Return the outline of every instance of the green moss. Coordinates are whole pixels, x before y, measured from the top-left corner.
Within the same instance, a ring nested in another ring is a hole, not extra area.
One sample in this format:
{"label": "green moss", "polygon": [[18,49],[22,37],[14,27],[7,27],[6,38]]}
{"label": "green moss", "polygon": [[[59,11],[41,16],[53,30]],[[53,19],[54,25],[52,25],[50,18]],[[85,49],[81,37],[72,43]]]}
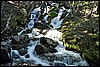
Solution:
{"label": "green moss", "polygon": [[51,11],[48,15],[52,18],[56,17],[57,16],[57,12],[53,11]]}

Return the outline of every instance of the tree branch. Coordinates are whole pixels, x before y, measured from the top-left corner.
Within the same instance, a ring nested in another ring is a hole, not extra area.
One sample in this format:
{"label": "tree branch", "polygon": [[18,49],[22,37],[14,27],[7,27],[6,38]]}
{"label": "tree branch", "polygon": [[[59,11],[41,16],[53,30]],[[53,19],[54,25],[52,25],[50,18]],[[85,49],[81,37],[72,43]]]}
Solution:
{"label": "tree branch", "polygon": [[7,21],[6,27],[4,29],[1,33],[2,34],[8,27],[9,29],[9,26],[10,22],[9,22],[11,18],[11,15],[10,15]]}

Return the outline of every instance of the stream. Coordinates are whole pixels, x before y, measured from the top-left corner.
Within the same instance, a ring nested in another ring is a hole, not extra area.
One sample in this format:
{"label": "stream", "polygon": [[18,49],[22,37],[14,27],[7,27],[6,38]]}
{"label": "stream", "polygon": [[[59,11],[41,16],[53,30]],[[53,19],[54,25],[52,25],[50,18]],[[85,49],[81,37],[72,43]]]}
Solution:
{"label": "stream", "polygon": [[[39,65],[44,66],[89,66],[88,62],[80,55],[81,54],[73,51],[70,51],[65,49],[65,44],[61,41],[60,40],[60,39],[63,34],[63,33],[58,31],[57,29],[60,28],[64,18],[62,19],[60,19],[62,14],[64,10],[67,10],[63,7],[64,8],[59,8],[59,11],[57,16],[50,21],[52,22],[48,25],[49,29],[42,29],[42,32],[41,34],[41,29],[39,29],[35,27],[34,27],[36,22],[37,23],[43,24],[43,25],[48,23],[48,14],[44,16],[43,21],[38,18],[42,15],[40,7],[36,7],[38,8],[33,9],[30,16],[30,21],[24,29],[19,32],[17,36],[21,36],[24,35],[28,36],[29,40],[29,44],[28,42],[26,47],[27,51],[26,49],[27,52],[23,55],[20,55],[19,51],[15,49],[13,49],[12,48],[11,53],[13,60],[13,61],[12,65],[14,66],[22,64],[17,62],[23,61],[23,65],[26,66],[24,65],[28,66],[28,64],[24,62],[28,62],[29,64],[29,66]],[[71,10],[72,9],[68,9],[67,11],[68,13],[64,16],[66,17],[70,14]],[[27,31],[27,30],[31,30],[31,33],[24,34],[22,33]],[[54,4],[58,5],[57,7],[57,9],[59,5],[57,4],[58,3],[51,3],[51,6],[48,6],[48,7],[52,7],[53,4]],[[44,11],[43,16],[44,14],[49,12],[49,8],[46,10],[48,11]],[[22,48],[23,51],[26,48]],[[26,57],[26,55],[29,55],[29,57]],[[45,31],[46,33],[47,34],[43,34]],[[16,56],[13,56],[14,55]]]}

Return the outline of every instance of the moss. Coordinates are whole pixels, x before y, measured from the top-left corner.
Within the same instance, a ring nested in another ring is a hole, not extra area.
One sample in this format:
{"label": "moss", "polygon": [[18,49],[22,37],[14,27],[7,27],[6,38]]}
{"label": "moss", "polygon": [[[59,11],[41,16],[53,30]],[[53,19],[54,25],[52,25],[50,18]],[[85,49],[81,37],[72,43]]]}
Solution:
{"label": "moss", "polygon": [[48,15],[52,18],[56,17],[57,16],[57,12],[53,11],[51,11]]}

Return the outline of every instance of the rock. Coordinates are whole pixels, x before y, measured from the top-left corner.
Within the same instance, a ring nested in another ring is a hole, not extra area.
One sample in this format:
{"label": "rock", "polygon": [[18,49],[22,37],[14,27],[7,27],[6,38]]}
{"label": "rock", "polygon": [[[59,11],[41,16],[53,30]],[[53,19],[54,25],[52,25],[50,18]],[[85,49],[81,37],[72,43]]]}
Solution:
{"label": "rock", "polygon": [[37,66],[39,65],[34,63],[32,64],[31,64],[27,62],[18,62],[12,65],[15,66]]}
{"label": "rock", "polygon": [[23,29],[20,27],[19,26],[16,30],[17,32],[21,32]]}
{"label": "rock", "polygon": [[11,44],[18,44],[21,43],[14,38],[11,38]]}
{"label": "rock", "polygon": [[46,25],[46,24],[39,22],[34,24],[34,28],[37,28],[42,30],[45,29],[50,29],[49,26]]}
{"label": "rock", "polygon": [[8,44],[8,42],[1,42],[1,47],[6,49],[8,53],[11,53],[11,46],[12,45]]}
{"label": "rock", "polygon": [[35,50],[38,55],[46,53],[50,52],[48,53],[54,53],[58,51],[53,47],[52,46],[46,47],[43,45],[36,45]]}
{"label": "rock", "polygon": [[81,62],[79,61],[83,58],[78,57],[74,57],[73,61],[76,62]]}
{"label": "rock", "polygon": [[28,54],[25,55],[26,58],[30,58],[30,55]]}
{"label": "rock", "polygon": [[18,55],[13,51],[12,53],[12,57],[17,59],[21,57]]}
{"label": "rock", "polygon": [[11,39],[11,44],[21,44],[19,43],[24,42],[25,38],[24,40],[25,36],[23,35],[19,35],[21,36],[16,35],[15,36],[11,36],[10,41]]}
{"label": "rock", "polygon": [[54,49],[56,47],[58,43],[53,40],[49,38],[43,37],[40,38],[40,43],[46,47],[48,48],[48,47],[52,46]]}
{"label": "rock", "polygon": [[29,29],[25,32],[30,33],[32,32],[32,29]]}
{"label": "rock", "polygon": [[42,66],[42,64],[38,64],[38,66]]}
{"label": "rock", "polygon": [[22,46],[24,45],[16,44],[12,44],[11,46],[13,50],[18,50],[24,47]]}
{"label": "rock", "polygon": [[47,49],[41,45],[36,45],[35,50],[38,55],[43,54],[48,52],[48,49]]}
{"label": "rock", "polygon": [[47,61],[52,62],[58,57],[52,53],[46,53],[42,55],[39,55],[44,59],[49,60]]}
{"label": "rock", "polygon": [[27,54],[27,49],[23,48],[18,50],[20,55],[22,56],[26,54]]}
{"label": "rock", "polygon": [[39,40],[39,38],[30,38],[30,40],[34,41]]}
{"label": "rock", "polygon": [[56,62],[54,62],[54,66],[66,66],[64,63]]}
{"label": "rock", "polygon": [[55,48],[51,47],[48,48],[50,53],[53,53],[58,52]]}
{"label": "rock", "polygon": [[0,58],[1,64],[11,63],[12,62],[12,58],[10,58],[6,49],[1,48],[1,57]]}

